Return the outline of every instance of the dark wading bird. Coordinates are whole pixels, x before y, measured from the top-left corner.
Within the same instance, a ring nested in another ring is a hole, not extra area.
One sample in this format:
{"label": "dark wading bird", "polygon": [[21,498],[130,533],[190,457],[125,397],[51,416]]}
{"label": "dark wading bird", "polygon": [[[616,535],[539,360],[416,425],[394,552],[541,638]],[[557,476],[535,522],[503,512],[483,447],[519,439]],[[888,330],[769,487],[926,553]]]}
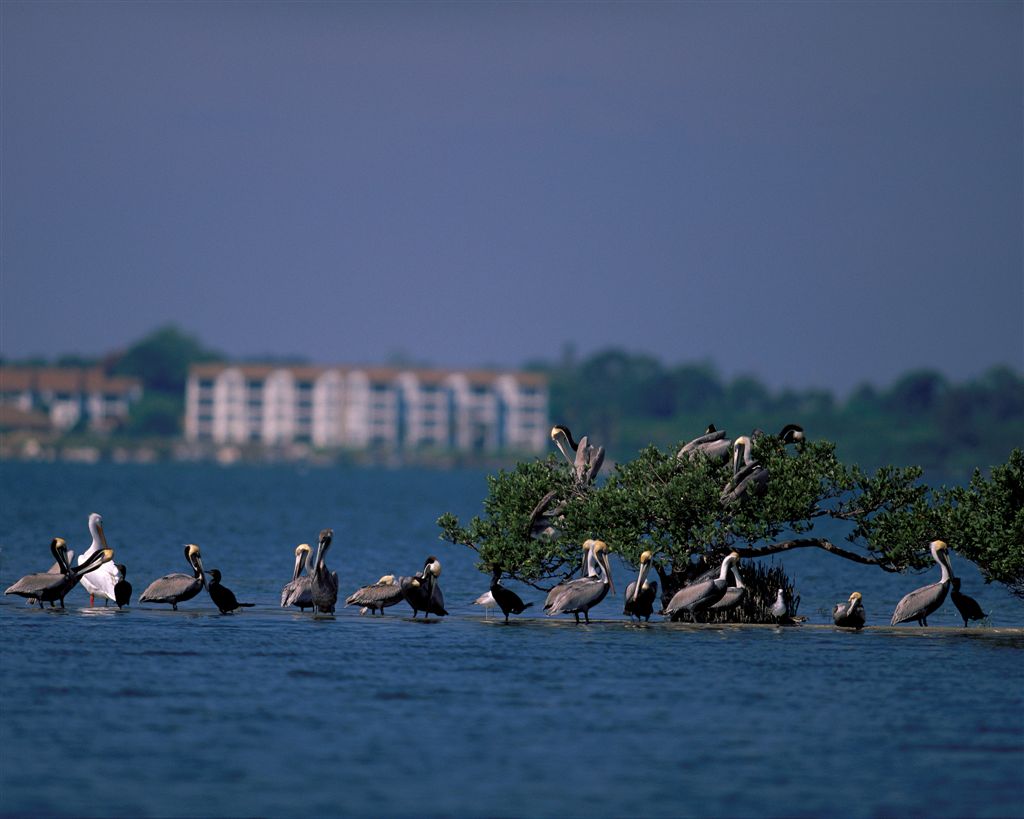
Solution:
{"label": "dark wading bird", "polygon": [[505,617],[505,622],[509,623],[509,614],[522,614],[532,603],[524,603],[518,594],[500,584],[502,571],[500,567],[493,570],[491,583],[489,592],[496,604],[502,611]]}
{"label": "dark wading bird", "polygon": [[657,582],[648,582],[646,579],[651,567],[651,562],[653,555],[651,551],[644,551],[640,558],[640,567],[637,579],[629,584],[626,589],[623,613],[634,617],[648,621],[653,611],[654,604],[657,594]]}
{"label": "dark wading bird", "polygon": [[403,600],[402,590],[394,575],[384,575],[376,583],[359,588],[346,599],[345,606],[357,605],[362,607],[360,615],[364,614],[368,610],[373,614],[379,612],[382,616],[384,608],[395,605]]}
{"label": "dark wading bird", "polygon": [[119,579],[114,588],[115,601],[119,609],[130,604],[132,592],[132,586],[126,579],[127,570],[125,564],[116,564],[119,574]]}
{"label": "dark wading bird", "polygon": [[58,567],[58,572],[49,571],[30,574],[22,578],[5,590],[5,594],[12,594],[28,598],[30,603],[38,601],[41,607],[44,602],[49,602],[52,609],[57,600],[64,609],[64,597],[78,584],[82,577],[110,561],[114,554],[112,549],[103,549],[92,554],[87,561],[74,567],[70,566],[66,542],[61,538],[54,538],[51,542],[50,549]]}
{"label": "dark wading bird", "polygon": [[929,544],[932,556],[941,569],[940,581],[917,589],[902,598],[892,616],[891,625],[916,620],[920,626],[927,626],[927,617],[933,613],[942,605],[949,590],[953,573],[947,552],[948,548],[946,543],[936,539]]}
{"label": "dark wading bird", "polygon": [[[292,579],[282,587],[280,607],[295,606],[300,608],[300,612],[304,612],[305,608],[312,608],[313,603],[310,585],[312,570],[312,548],[307,544],[301,544],[295,548],[295,558]],[[306,574],[301,574],[305,564]]]}
{"label": "dark wading bird", "polygon": [[414,619],[420,611],[424,611],[426,619],[431,614],[444,617],[448,614],[444,605],[444,596],[437,582],[441,572],[441,565],[437,558],[431,555],[426,558],[423,569],[412,578],[401,578],[400,585],[404,597],[413,610]]}
{"label": "dark wading bird", "polygon": [[325,560],[326,553],[330,546],[333,538],[333,529],[325,528],[319,534],[317,552],[310,581],[310,586],[314,615],[321,613],[334,613],[336,603],[339,582],[337,572],[331,572],[326,565]]}
{"label": "dark wading bird", "polygon": [[219,569],[210,569],[210,580],[206,587],[211,598],[222,614],[228,614],[241,607],[253,607],[255,603],[245,603],[239,602],[233,592],[220,583],[222,575]]}
{"label": "dark wading bird", "polygon": [[862,603],[862,593],[854,591],[850,596],[847,602],[835,604],[833,611],[833,621],[836,626],[859,629],[864,627],[866,620],[866,613]]}
{"label": "dark wading bird", "polygon": [[610,566],[607,555],[608,547],[602,540],[589,541],[591,549],[588,555],[588,562],[593,573],[587,577],[565,583],[552,590],[545,605],[547,615],[552,616],[565,613],[573,613],[578,624],[579,614],[583,614],[589,624],[589,610],[601,602],[610,590],[615,593]]}
{"label": "dark wading bird", "polygon": [[[81,584],[90,596],[90,606],[94,605],[95,597],[100,596],[104,601],[104,605],[115,598],[114,588],[119,578],[117,569],[112,563],[108,562],[81,577]],[[102,523],[103,519],[98,513],[90,513],[88,520],[88,525],[92,539],[89,547],[77,558],[77,565],[82,566],[90,559],[93,554],[108,547]]]}
{"label": "dark wading bird", "polygon": [[980,620],[988,616],[982,609],[979,603],[972,598],[960,592],[961,579],[957,577],[952,577],[950,597],[958,610],[964,622],[964,627],[968,626],[968,620]]}
{"label": "dark wading bird", "polygon": [[718,578],[713,578],[686,586],[675,593],[668,604],[661,613],[674,621],[679,619],[683,612],[688,612],[695,622],[699,622],[697,615],[719,601],[725,596],[728,585],[727,577],[730,570],[739,559],[739,554],[733,551],[723,559]]}
{"label": "dark wading bird", "polygon": [[193,570],[193,574],[171,573],[155,580],[148,586],[139,598],[140,603],[146,602],[167,603],[171,604],[173,610],[177,610],[177,604],[192,599],[205,587],[206,583],[200,550],[196,544],[189,544],[184,547],[185,558]]}

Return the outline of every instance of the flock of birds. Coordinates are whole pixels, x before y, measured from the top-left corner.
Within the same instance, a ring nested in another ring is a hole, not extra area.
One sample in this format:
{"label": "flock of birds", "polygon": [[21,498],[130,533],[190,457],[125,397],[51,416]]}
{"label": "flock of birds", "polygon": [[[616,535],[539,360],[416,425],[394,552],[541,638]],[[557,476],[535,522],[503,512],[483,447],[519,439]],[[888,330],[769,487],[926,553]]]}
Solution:
{"label": "flock of birds", "polygon": [[[46,571],[26,575],[4,591],[27,598],[29,603],[64,605],[64,598],[79,582],[89,592],[91,606],[97,597],[122,607],[130,604],[132,592],[125,565],[113,562],[114,551],[108,547],[100,514],[92,513],[87,521],[93,542],[75,563],[64,539],[54,537],[49,548],[56,563]],[[375,583],[359,588],[345,599],[345,606],[361,606],[360,613],[383,614],[384,609],[405,601],[416,615],[448,615],[440,585],[441,562],[433,555],[427,557],[420,572],[403,578],[385,574]],[[280,607],[310,608],[314,615],[335,613],[340,579],[325,563],[333,538],[333,529],[320,530],[315,556],[308,543],[295,547],[292,577],[281,590]],[[548,592],[543,609],[548,616],[571,614],[589,624],[589,611],[615,591],[606,542],[589,538],[584,543],[581,577],[560,583]],[[658,613],[674,621],[686,616],[698,623],[703,615],[734,609],[742,603],[747,591],[738,568],[740,555],[733,551],[723,559],[717,576],[694,582],[678,590]],[[205,588],[222,615],[255,604],[238,601],[233,592],[222,584],[219,569],[204,570],[200,548],[190,543],[183,550],[191,573],[173,572],[150,582],[138,602],[177,605],[195,597]],[[916,620],[922,627],[950,594],[965,623],[987,617],[977,602],[960,591],[960,579],[954,576],[946,543],[937,539],[930,544],[931,555],[941,569],[940,581],[914,590],[902,598],[891,617],[891,626]],[[720,495],[723,506],[736,502],[749,491],[761,491],[768,481],[768,472],[753,457],[751,439],[743,435],[730,442],[724,432],[709,426],[704,435],[686,444],[677,455],[680,459],[698,454],[725,461],[732,452],[734,474]],[[550,437],[573,466],[578,484],[593,484],[602,463],[605,450],[591,446],[585,436],[577,443],[566,426],[554,426]],[[641,554],[638,577],[626,588],[623,614],[647,622],[654,612],[658,585],[648,579],[654,554],[647,550]],[[501,584],[502,569],[494,568],[489,590],[473,602],[488,608],[499,607],[508,623],[511,614],[521,614],[532,604]],[[839,627],[862,629],[867,619],[861,593],[853,592],[847,601],[834,605],[832,622]],[[559,507],[551,508],[552,495],[546,495],[531,518],[532,531],[543,508],[542,531],[553,531]],[[770,610],[778,624],[793,624],[782,588]],[[785,444],[804,441],[802,428],[788,424],[778,435]]]}

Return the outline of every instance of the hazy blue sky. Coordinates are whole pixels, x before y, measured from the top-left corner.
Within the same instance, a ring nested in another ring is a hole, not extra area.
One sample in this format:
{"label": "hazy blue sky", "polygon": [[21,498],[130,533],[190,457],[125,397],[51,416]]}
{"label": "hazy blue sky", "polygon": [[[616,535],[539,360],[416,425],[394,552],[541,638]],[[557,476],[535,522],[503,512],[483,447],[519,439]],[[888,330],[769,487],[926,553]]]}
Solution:
{"label": "hazy blue sky", "polygon": [[725,376],[752,372],[772,385],[849,387],[864,380],[883,385],[909,368],[932,367],[959,381],[1001,362],[1024,371],[1024,264],[1022,260],[1022,3],[308,3],[2,2],[2,353],[8,355],[109,352],[172,320],[230,356],[299,354],[320,362],[381,362],[398,353],[439,365],[518,364],[530,358],[557,358],[568,342],[583,356],[610,344],[654,354],[667,363],[711,359]]}

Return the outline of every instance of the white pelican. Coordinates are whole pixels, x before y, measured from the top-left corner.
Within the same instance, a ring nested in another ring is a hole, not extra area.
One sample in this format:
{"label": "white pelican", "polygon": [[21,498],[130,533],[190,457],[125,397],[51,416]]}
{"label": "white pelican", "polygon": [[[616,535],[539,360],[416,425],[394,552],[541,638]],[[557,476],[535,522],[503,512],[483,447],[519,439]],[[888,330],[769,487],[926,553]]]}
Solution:
{"label": "white pelican", "polygon": [[865,625],[866,613],[862,603],[862,593],[854,591],[850,596],[847,602],[835,604],[833,611],[833,621],[836,626],[860,629]]}
{"label": "white pelican", "polygon": [[920,626],[927,626],[926,618],[941,606],[949,590],[953,573],[947,552],[948,548],[944,541],[936,540],[929,543],[931,555],[941,569],[940,581],[917,589],[902,598],[892,616],[891,625],[914,620],[918,621]]}
{"label": "white pelican", "polygon": [[629,584],[626,589],[623,613],[639,619],[644,618],[647,622],[653,612],[654,601],[657,595],[657,583],[645,581],[651,567],[652,551],[645,551],[641,554],[639,573],[637,579]]}
{"label": "white pelican", "polygon": [[723,559],[720,570],[719,577],[710,579],[683,587],[675,593],[662,613],[676,621],[684,611],[688,612],[695,622],[698,622],[697,614],[718,602],[725,594],[728,586],[727,577],[731,567],[739,560],[739,554],[733,551]]}
{"label": "white pelican", "polygon": [[562,591],[545,607],[548,617],[565,613],[573,613],[578,624],[579,614],[583,613],[587,623],[589,623],[589,610],[602,601],[609,591],[615,592],[607,555],[608,547],[604,541],[593,541],[592,556],[597,568],[598,574],[567,583],[559,587]]}
{"label": "white pelican", "polygon": [[205,587],[206,581],[199,547],[194,544],[187,544],[184,548],[185,559],[193,569],[193,574],[171,573],[153,581],[140,596],[139,602],[171,603],[173,610],[177,610],[177,603],[192,599]]}
{"label": "white pelican", "polygon": [[[117,568],[108,561],[95,570],[82,577],[81,584],[90,594],[90,607],[94,604],[96,596],[103,597],[105,606],[110,601],[117,601],[114,588],[120,578]],[[92,540],[88,549],[77,558],[77,565],[81,566],[96,552],[107,547],[102,518],[99,513],[90,513],[88,520],[88,525]]]}

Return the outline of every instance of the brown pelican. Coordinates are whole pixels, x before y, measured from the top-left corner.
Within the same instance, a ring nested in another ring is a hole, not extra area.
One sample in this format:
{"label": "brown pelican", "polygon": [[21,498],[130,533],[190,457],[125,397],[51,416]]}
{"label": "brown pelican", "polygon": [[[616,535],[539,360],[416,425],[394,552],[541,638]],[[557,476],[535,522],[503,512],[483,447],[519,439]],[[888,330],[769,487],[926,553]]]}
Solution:
{"label": "brown pelican", "polygon": [[132,586],[126,579],[127,570],[125,564],[116,564],[119,574],[119,579],[114,588],[115,596],[115,601],[119,609],[130,604],[132,592]]}
{"label": "brown pelican", "polygon": [[338,577],[337,572],[331,572],[326,565],[325,560],[326,553],[330,546],[333,536],[333,529],[325,528],[319,534],[317,552],[311,575],[310,586],[314,615],[321,612],[334,613],[338,589]]}
{"label": "brown pelican", "polygon": [[652,551],[645,551],[641,554],[638,578],[626,587],[623,613],[647,621],[653,612],[653,607],[657,594],[657,583],[645,581],[650,569],[653,555]]}
{"label": "brown pelican", "polygon": [[51,609],[58,600],[64,609],[64,598],[68,592],[78,584],[82,577],[110,561],[115,553],[108,548],[93,553],[88,560],[81,564],[73,567],[69,565],[66,543],[63,538],[55,538],[51,541],[50,550],[59,567],[59,572],[46,571],[27,575],[6,589],[4,594],[12,594],[28,598],[30,602],[38,601],[41,607],[44,602],[50,602]]}
{"label": "brown pelican", "polygon": [[699,453],[703,453],[709,460],[723,462],[727,460],[733,443],[727,438],[726,430],[716,430],[714,424],[710,424],[706,429],[705,434],[694,439],[683,446],[677,454],[677,460],[685,457],[694,458]]}
{"label": "brown pelican", "polygon": [[708,607],[707,611],[714,612],[725,612],[730,611],[738,607],[744,599],[746,594],[746,588],[739,573],[736,565],[731,566],[731,573],[735,582],[735,586],[731,586],[726,589],[725,593],[719,601]]}
{"label": "brown pelican", "polygon": [[960,592],[960,586],[961,580],[957,577],[951,577],[951,590],[950,594],[952,601],[958,610],[964,622],[964,627],[968,626],[968,620],[980,620],[988,616],[983,611],[979,603],[972,598]]}
{"label": "brown pelican", "polygon": [[362,587],[346,598],[345,605],[358,605],[363,607],[360,612],[361,616],[369,609],[372,615],[378,611],[383,615],[384,608],[398,604],[404,597],[400,586],[393,575],[384,575],[376,583]]}
{"label": "brown pelican", "polygon": [[784,444],[795,444],[804,442],[806,439],[803,428],[795,424],[787,424],[781,430],[778,436]]}
{"label": "brown pelican", "polygon": [[[312,573],[312,550],[310,546],[304,543],[296,547],[292,579],[282,587],[280,607],[296,606],[302,611],[313,606],[312,596],[310,588],[310,581]],[[301,574],[305,562],[306,576]]]}
{"label": "brown pelican", "polygon": [[211,578],[207,586],[207,590],[211,598],[222,614],[227,614],[241,607],[251,607],[256,604],[239,602],[232,591],[221,584],[221,573],[219,569],[210,569]]}
{"label": "brown pelican", "polygon": [[545,600],[544,609],[548,610],[558,596],[562,594],[575,584],[579,584],[590,578],[597,577],[599,573],[599,568],[594,558],[593,547],[596,541],[588,538],[583,544],[582,577],[572,580],[566,581],[553,587],[548,593]]}
{"label": "brown pelican", "polygon": [[196,544],[187,544],[184,548],[185,559],[193,569],[193,574],[171,573],[153,581],[140,596],[139,602],[171,603],[172,609],[177,610],[177,603],[193,599],[206,585],[200,550]]}
{"label": "brown pelican", "polygon": [[505,617],[505,622],[508,623],[510,614],[521,614],[533,603],[524,603],[517,593],[499,584],[502,572],[500,568],[494,568],[492,575],[492,579],[489,592],[498,606],[502,611]]}
{"label": "brown pelican", "polygon": [[528,525],[528,535],[533,538],[539,538],[556,539],[560,533],[556,525],[564,515],[566,504],[562,502],[556,502],[557,490],[552,490],[544,495],[531,512]]}
{"label": "brown pelican", "polygon": [[891,625],[914,620],[921,626],[927,626],[926,618],[940,607],[948,593],[953,573],[947,552],[948,548],[946,543],[936,539],[929,544],[931,554],[942,570],[939,582],[922,587],[904,596],[897,606],[892,616]]}
{"label": "brown pelican", "polygon": [[698,622],[697,614],[715,604],[725,595],[728,585],[727,576],[731,568],[739,558],[739,554],[734,551],[725,557],[721,565],[719,577],[685,586],[674,594],[669,603],[664,609],[662,614],[668,616],[673,620],[678,620],[684,611],[688,612],[695,622]]}
{"label": "brown pelican", "polygon": [[589,610],[603,600],[609,590],[615,593],[610,566],[607,555],[608,547],[606,543],[598,540],[592,542],[592,560],[596,566],[597,574],[561,585],[562,591],[554,597],[550,604],[546,603],[547,615],[552,616],[564,613],[573,613],[578,624],[579,614],[583,613],[587,623],[589,623]]}
{"label": "brown pelican", "polygon": [[733,476],[723,489],[719,500],[724,507],[739,500],[748,493],[755,495],[763,492],[769,477],[768,470],[753,458],[751,439],[746,436],[739,436],[733,443]]}
{"label": "brown pelican", "polygon": [[850,596],[847,602],[835,604],[833,611],[833,621],[836,626],[854,628],[859,630],[865,625],[866,613],[862,603],[862,594],[855,591]]}
{"label": "brown pelican", "polygon": [[[81,583],[90,596],[90,607],[94,604],[96,595],[104,599],[104,605],[115,599],[114,587],[118,581],[118,572],[114,564],[107,562],[95,570],[82,577]],[[88,549],[77,558],[77,565],[82,566],[94,553],[108,547],[102,523],[103,519],[98,513],[90,513],[88,520],[88,525],[92,540]]]}
{"label": "brown pelican", "polygon": [[437,558],[431,555],[425,560],[423,570],[412,578],[403,578],[401,585],[403,596],[413,609],[415,618],[419,611],[424,611],[426,619],[431,613],[440,616],[445,616],[449,613],[445,610],[443,594],[436,582],[441,573],[441,565]]}
{"label": "brown pelican", "polygon": [[595,480],[605,457],[605,451],[603,447],[595,448],[589,444],[587,436],[583,436],[579,442],[575,441],[568,427],[563,425],[555,425],[551,430],[550,437],[573,468],[577,483],[584,485],[592,484]]}

